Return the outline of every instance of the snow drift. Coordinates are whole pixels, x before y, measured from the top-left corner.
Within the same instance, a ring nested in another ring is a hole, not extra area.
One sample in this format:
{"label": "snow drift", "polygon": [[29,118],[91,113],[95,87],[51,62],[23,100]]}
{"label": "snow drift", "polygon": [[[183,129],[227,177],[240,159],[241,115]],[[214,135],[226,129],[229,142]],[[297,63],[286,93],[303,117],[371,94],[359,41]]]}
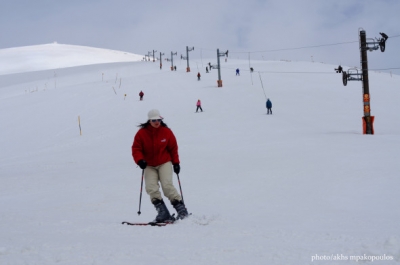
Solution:
{"label": "snow drift", "polygon": [[85,65],[118,62],[130,62],[142,60],[143,56],[135,54],[112,50],[82,46],[59,44],[57,42],[49,44],[3,49],[0,50],[0,75],[33,71],[71,67]]}

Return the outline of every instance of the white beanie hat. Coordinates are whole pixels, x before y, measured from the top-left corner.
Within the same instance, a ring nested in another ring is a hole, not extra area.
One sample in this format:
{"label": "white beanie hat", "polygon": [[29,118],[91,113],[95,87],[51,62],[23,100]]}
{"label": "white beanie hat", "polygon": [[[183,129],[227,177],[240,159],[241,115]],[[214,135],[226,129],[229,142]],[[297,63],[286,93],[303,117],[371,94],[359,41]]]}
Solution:
{"label": "white beanie hat", "polygon": [[156,119],[164,119],[162,118],[164,117],[160,116],[160,112],[156,109],[153,109],[149,111],[148,114],[148,118],[149,120]]}

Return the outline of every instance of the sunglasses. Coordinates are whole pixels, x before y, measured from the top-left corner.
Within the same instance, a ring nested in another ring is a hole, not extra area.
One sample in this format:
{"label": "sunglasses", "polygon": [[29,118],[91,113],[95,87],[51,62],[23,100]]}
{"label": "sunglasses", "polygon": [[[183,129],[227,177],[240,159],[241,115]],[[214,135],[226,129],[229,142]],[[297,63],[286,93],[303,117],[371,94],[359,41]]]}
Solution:
{"label": "sunglasses", "polygon": [[162,119],[152,119],[151,122],[161,122]]}

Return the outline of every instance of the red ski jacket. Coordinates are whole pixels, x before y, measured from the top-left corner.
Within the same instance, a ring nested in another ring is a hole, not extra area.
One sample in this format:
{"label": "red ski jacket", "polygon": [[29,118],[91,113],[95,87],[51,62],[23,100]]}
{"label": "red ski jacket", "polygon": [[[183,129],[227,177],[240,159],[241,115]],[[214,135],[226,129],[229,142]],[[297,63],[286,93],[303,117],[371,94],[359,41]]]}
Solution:
{"label": "red ski jacket", "polygon": [[136,133],[132,147],[132,155],[135,162],[137,164],[139,160],[144,159],[149,166],[158,166],[167,162],[170,161],[174,164],[179,164],[178,145],[175,137],[173,133],[169,128],[162,126],[155,128],[149,125],[143,128],[142,128]]}

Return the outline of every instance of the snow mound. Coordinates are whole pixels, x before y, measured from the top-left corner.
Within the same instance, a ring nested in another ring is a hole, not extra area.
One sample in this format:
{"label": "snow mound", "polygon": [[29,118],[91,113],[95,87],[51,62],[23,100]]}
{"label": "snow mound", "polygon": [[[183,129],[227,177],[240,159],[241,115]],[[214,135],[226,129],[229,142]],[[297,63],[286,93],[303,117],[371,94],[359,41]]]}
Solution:
{"label": "snow mound", "polygon": [[109,63],[138,61],[142,60],[143,56],[135,54],[120,51],[82,46],[59,44],[55,42],[50,44],[39,45],[2,49],[0,51],[0,75],[37,71],[86,65]]}

